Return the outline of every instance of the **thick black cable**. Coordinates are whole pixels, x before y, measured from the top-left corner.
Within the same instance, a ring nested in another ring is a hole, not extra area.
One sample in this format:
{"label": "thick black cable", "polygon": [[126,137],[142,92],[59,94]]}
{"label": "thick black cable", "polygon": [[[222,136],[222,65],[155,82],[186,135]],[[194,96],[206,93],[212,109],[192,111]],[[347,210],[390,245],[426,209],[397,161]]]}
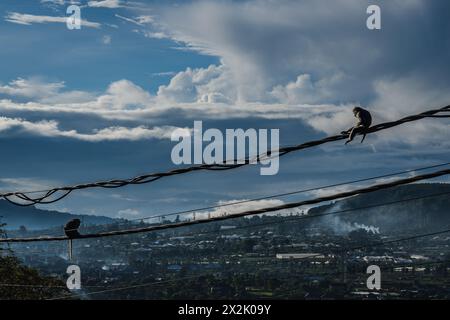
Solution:
{"label": "thick black cable", "polygon": [[386,202],[357,207],[341,210],[331,211],[323,213],[315,214],[311,215],[311,214],[304,215],[291,217],[287,217],[281,221],[273,221],[255,224],[240,226],[230,229],[218,230],[214,230],[198,232],[184,233],[177,236],[186,236],[203,235],[212,233],[216,234],[220,232],[233,232],[236,230],[249,229],[275,225],[287,223],[292,222],[297,222],[302,220],[313,219],[331,215],[337,215],[357,212],[361,210],[371,209],[376,208],[407,202],[426,199],[443,196],[446,195],[450,195],[450,192],[444,192],[440,193],[430,194],[427,195],[416,197]]}
{"label": "thick black cable", "polygon": [[[172,176],[196,171],[207,170],[228,170],[238,168],[255,162],[262,158],[275,154],[279,156],[285,155],[291,152],[309,148],[331,142],[342,140],[348,138],[348,134],[342,134],[311,141],[297,145],[268,151],[267,154],[260,154],[254,158],[247,157],[244,159],[234,159],[232,164],[230,160],[217,164],[205,164],[172,170],[165,172],[152,173],[139,176],[130,179],[102,181],[92,183],[80,184],[71,186],[59,187],[46,190],[23,192],[18,191],[14,192],[0,193],[0,197],[3,197],[13,204],[26,206],[36,204],[46,204],[53,203],[60,200],[69,194],[72,190],[80,190],[90,188],[117,188],[129,185],[136,185],[149,183],[164,177]],[[419,114],[410,116],[394,121],[384,123],[373,126],[367,129],[363,134],[369,134],[397,126],[402,124],[426,118],[435,117],[438,113],[450,111],[450,105],[442,108],[430,110]],[[54,193],[61,191],[68,193],[54,200],[44,201]],[[26,194],[40,193],[38,192],[45,192],[51,194],[35,198],[27,197]],[[26,199],[30,203],[22,204],[10,199],[10,197],[15,196],[22,200]],[[450,115],[442,115],[443,118],[450,118]]]}
{"label": "thick black cable", "polygon": [[410,173],[414,172],[423,171],[429,169],[441,167],[445,166],[450,165],[450,162],[429,166],[406,170],[398,172],[385,174],[366,178],[332,184],[327,185],[323,186],[297,190],[265,196],[244,200],[227,203],[223,204],[204,207],[173,212],[166,214],[162,214],[131,219],[127,219],[127,221],[133,221],[150,220],[189,213],[192,213],[207,210],[220,208],[235,205],[247,203],[257,201],[264,200],[298,194],[335,187],[362,182],[379,179]]}
{"label": "thick black cable", "polygon": [[[277,211],[328,201],[345,198],[356,195],[368,193],[397,186],[442,176],[450,174],[450,169],[435,172],[398,180],[387,183],[373,185],[369,187],[362,188],[354,190],[297,202],[287,203],[282,205],[245,211],[244,212],[198,220],[186,221],[175,223],[121,230],[112,231],[81,235],[76,239],[82,239],[97,238],[130,234],[141,233],[161,230],[178,228],[186,226],[195,225],[231,219]],[[5,242],[26,242],[49,241],[62,241],[70,239],[65,236],[50,237],[46,236],[41,237],[27,238],[18,238],[0,239],[0,243]]]}
{"label": "thick black cable", "polygon": [[[196,236],[203,236],[209,234],[214,234],[230,232],[234,232],[237,230],[257,228],[268,226],[272,226],[292,222],[297,222],[302,220],[318,218],[326,216],[353,213],[363,210],[377,208],[402,203],[438,197],[446,195],[450,195],[450,192],[440,192],[442,193],[427,194],[427,195],[403,199],[387,202],[377,203],[359,207],[353,207],[348,209],[332,211],[311,215],[306,215],[287,217],[280,221],[272,221],[248,225],[240,226],[230,229],[223,229],[184,233],[178,235],[179,237]],[[49,252],[46,250],[25,250],[9,249],[13,253],[20,253],[24,254]]]}

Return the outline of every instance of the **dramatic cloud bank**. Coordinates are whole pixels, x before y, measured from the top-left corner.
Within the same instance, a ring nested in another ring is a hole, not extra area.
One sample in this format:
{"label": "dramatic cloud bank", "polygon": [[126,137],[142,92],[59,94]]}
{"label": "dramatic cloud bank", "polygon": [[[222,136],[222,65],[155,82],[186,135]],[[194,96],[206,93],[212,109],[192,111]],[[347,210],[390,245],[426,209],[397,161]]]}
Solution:
{"label": "dramatic cloud bank", "polygon": [[[5,20],[9,22],[19,24],[26,25],[30,25],[36,23],[40,24],[43,23],[62,23],[66,24],[67,20],[66,16],[61,17],[26,14],[16,12],[12,12],[7,15]],[[81,26],[95,28],[99,28],[102,24],[85,20],[81,20]]]}
{"label": "dramatic cloud bank", "polygon": [[77,139],[92,142],[106,141],[123,140],[129,140],[134,141],[144,139],[170,139],[172,132],[177,129],[184,130],[189,133],[191,129],[168,126],[148,128],[142,126],[130,128],[116,126],[95,130],[91,133],[81,133],[75,130],[60,130],[57,122],[53,120],[48,121],[46,120],[35,122],[14,118],[0,117],[0,134],[4,132],[8,132],[13,129],[43,136],[50,137],[63,137]]}
{"label": "dramatic cloud bank", "polygon": [[[151,94],[140,86],[127,79],[116,79],[101,93],[66,89],[64,81],[50,82],[35,77],[11,79],[8,84],[0,85],[0,109],[11,112],[76,113],[94,114],[105,119],[162,122],[169,119],[230,119],[234,118],[301,119],[303,123],[322,133],[334,134],[351,125],[353,120],[349,110],[358,103],[372,111],[375,122],[390,120],[447,104],[450,99],[450,76],[442,66],[447,65],[450,54],[450,21],[435,18],[450,10],[448,1],[379,1],[382,11],[382,30],[369,31],[365,24],[368,1],[350,0],[325,1],[251,0],[246,1],[196,1],[179,3],[175,6],[141,4],[133,15],[114,14],[116,18],[137,28],[132,30],[150,37],[154,35],[172,40],[179,48],[219,57],[220,63],[202,68],[188,68],[173,75],[168,83],[159,87],[155,94]],[[396,134],[384,137],[385,141],[400,135],[404,143],[427,143],[448,132],[449,126],[442,121],[422,121],[411,129],[406,126],[395,130]],[[7,21],[24,24],[50,22],[46,17],[21,14],[13,12],[6,17]],[[118,8],[124,4],[119,0],[88,1],[90,7]]]}

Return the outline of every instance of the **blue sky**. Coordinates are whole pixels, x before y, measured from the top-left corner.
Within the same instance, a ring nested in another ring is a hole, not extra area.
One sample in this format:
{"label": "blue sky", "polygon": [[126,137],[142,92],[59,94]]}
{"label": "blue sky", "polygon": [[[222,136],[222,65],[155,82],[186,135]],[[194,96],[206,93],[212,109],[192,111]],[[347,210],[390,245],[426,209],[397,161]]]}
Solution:
{"label": "blue sky", "polygon": [[[353,123],[351,109],[357,103],[372,111],[376,123],[447,105],[450,100],[448,62],[450,54],[450,3],[444,0],[378,1],[341,0],[335,1],[276,1],[262,0],[240,1],[66,1],[62,0],[20,1],[3,0],[0,7],[0,141],[3,150],[0,171],[0,187],[3,191],[30,190],[102,179],[121,178],[172,168],[170,133],[177,128],[192,128],[194,120],[203,120],[205,128],[280,128],[280,144],[293,144],[338,133]],[[365,143],[346,146],[338,143],[282,158],[277,176],[259,176],[259,167],[253,166],[223,173],[206,172],[165,179],[150,185],[108,190],[79,191],[49,208],[79,213],[133,218],[322,185],[449,161],[449,121],[433,119],[420,122],[368,137]],[[72,3],[79,4],[85,25],[79,30],[68,30],[65,23],[66,9]],[[382,29],[373,31],[366,28],[366,9],[369,4],[379,4],[382,15]],[[253,205],[279,204],[275,200]]]}

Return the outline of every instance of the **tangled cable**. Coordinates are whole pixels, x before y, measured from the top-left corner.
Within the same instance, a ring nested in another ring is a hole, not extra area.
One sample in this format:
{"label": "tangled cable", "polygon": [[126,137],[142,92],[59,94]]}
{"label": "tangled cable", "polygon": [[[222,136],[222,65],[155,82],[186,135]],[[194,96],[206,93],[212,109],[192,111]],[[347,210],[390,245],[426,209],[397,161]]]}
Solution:
{"label": "tangled cable", "polygon": [[[134,185],[145,184],[153,182],[164,177],[178,175],[190,172],[205,170],[228,170],[238,168],[260,160],[266,158],[271,157],[275,154],[281,157],[289,153],[309,148],[331,142],[342,140],[347,138],[346,134],[341,134],[288,147],[283,147],[276,150],[271,150],[264,154],[257,155],[256,157],[248,157],[240,159],[228,160],[218,164],[204,164],[162,172],[153,173],[142,175],[127,179],[118,179],[60,187],[45,190],[25,192],[14,192],[0,193],[0,196],[15,205],[22,206],[29,206],[37,204],[49,204],[54,203],[68,196],[72,191],[91,188],[117,188],[129,185]],[[373,126],[366,130],[364,134],[369,134],[397,126],[406,123],[426,118],[450,118],[450,114],[440,114],[438,113],[450,111],[450,105],[442,108],[430,110],[419,114],[406,117],[396,121],[387,122]],[[10,198],[16,197],[26,203],[16,202]],[[49,199],[58,192],[63,193],[54,199]],[[43,195],[36,197],[28,196],[37,193],[43,193]]]}
{"label": "tangled cable", "polygon": [[[207,219],[192,220],[175,223],[156,225],[144,227],[104,232],[80,235],[77,239],[81,239],[98,238],[156,231],[206,223],[231,219],[271,212],[324,202],[372,192],[397,186],[442,176],[450,174],[450,169],[443,170],[408,178],[396,180],[388,183],[376,184],[369,187],[354,190],[297,202],[286,203],[282,205],[250,210],[238,213],[221,216],[212,217]],[[0,243],[50,241],[59,241],[70,240],[65,236],[40,236],[42,237],[24,238],[12,238],[0,239]]]}

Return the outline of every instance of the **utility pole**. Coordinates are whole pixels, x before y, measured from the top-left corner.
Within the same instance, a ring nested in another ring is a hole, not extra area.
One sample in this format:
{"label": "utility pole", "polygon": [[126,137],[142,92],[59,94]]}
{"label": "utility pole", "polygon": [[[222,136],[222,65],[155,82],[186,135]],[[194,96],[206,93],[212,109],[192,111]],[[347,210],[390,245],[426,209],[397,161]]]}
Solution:
{"label": "utility pole", "polygon": [[341,255],[342,274],[342,281],[345,285],[347,281],[347,252],[343,252]]}

